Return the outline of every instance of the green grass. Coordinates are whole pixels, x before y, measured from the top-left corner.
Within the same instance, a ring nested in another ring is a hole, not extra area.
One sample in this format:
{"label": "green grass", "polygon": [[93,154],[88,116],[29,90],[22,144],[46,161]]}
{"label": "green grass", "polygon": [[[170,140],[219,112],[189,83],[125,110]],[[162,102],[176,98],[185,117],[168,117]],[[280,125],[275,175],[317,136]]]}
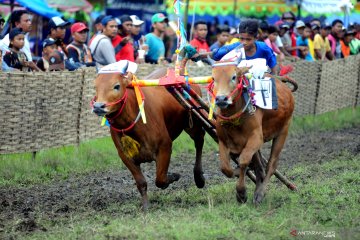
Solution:
{"label": "green grass", "polygon": [[[69,217],[65,219],[58,219],[56,223],[52,222],[45,218],[38,223],[46,228],[46,232],[39,231],[29,235],[23,235],[24,239],[167,239],[266,239],[293,239],[289,232],[293,230],[302,231],[335,232],[337,239],[359,239],[360,235],[359,190],[360,168],[360,156],[353,156],[345,152],[339,158],[322,164],[300,165],[290,171],[289,175],[293,176],[298,184],[298,192],[291,192],[275,180],[270,185],[270,189],[262,205],[255,207],[250,201],[253,194],[254,184],[249,183],[248,193],[249,199],[248,203],[241,205],[236,202],[235,195],[235,180],[230,179],[223,184],[213,185],[203,190],[192,188],[178,191],[172,194],[165,194],[161,192],[150,193],[150,200],[153,205],[147,214],[140,213],[137,202],[131,202],[121,205],[114,205],[102,212],[87,212]],[[305,239],[324,239],[315,236]]]}
{"label": "green grass", "polygon": [[[63,178],[67,178],[69,174],[84,174],[94,171],[102,171],[108,169],[116,169],[125,168],[118,156],[111,139],[107,138],[97,139],[82,143],[79,147],[69,146],[60,148],[43,150],[38,152],[35,160],[30,153],[22,154],[10,154],[0,155],[0,186],[17,185],[25,185],[48,182],[58,177]],[[309,131],[329,130],[360,125],[360,107],[356,108],[349,108],[316,116],[294,117],[290,130],[290,134],[300,134]],[[193,153],[195,149],[193,144],[189,144],[190,139],[186,134],[182,134],[173,144],[173,156],[185,152]],[[203,153],[206,152],[217,150],[217,144],[207,135]]]}

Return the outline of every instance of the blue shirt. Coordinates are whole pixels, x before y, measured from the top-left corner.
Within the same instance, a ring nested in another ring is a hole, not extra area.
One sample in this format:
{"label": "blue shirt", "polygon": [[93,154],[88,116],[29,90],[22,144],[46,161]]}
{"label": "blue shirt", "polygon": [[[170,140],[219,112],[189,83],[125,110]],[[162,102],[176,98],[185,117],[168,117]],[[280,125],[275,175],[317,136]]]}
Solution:
{"label": "blue shirt", "polygon": [[210,46],[210,50],[213,52],[217,51],[220,47],[220,45],[218,41],[216,42]]}
{"label": "blue shirt", "polygon": [[146,56],[148,59],[154,62],[156,62],[158,61],[160,57],[164,57],[165,53],[165,46],[162,39],[158,37],[154,34],[152,33],[150,33],[145,36],[146,40],[146,44],[148,45],[148,52]]}
{"label": "blue shirt", "polygon": [[[264,42],[255,41],[256,53],[252,56],[247,56],[246,54],[246,59],[249,60],[253,59],[262,58],[266,59],[266,64],[271,68],[275,67],[277,63],[275,54],[273,53],[272,49],[267,46]],[[213,57],[214,60],[218,61],[229,52],[236,48],[237,47],[242,44],[239,42],[237,42],[232,44],[223,46],[216,51],[214,52]]]}

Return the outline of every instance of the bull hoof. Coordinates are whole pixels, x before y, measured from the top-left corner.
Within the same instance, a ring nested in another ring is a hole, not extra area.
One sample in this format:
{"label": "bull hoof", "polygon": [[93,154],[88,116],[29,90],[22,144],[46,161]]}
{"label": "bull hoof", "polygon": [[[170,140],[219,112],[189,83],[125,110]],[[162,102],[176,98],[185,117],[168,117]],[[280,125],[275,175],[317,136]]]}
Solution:
{"label": "bull hoof", "polygon": [[255,191],[253,201],[254,205],[257,206],[261,203],[264,198],[265,195],[263,191]]}
{"label": "bull hoof", "polygon": [[147,212],[150,207],[150,206],[149,202],[144,202],[146,203],[143,202],[140,207],[142,208],[140,209],[144,212]]}
{"label": "bull hoof", "polygon": [[246,189],[242,189],[244,190],[237,190],[236,197],[238,202],[242,204],[247,202],[247,196]]}
{"label": "bull hoof", "polygon": [[195,183],[198,188],[203,188],[205,185],[205,179],[202,173],[198,174],[200,173],[195,173],[194,171],[194,177]]}
{"label": "bull hoof", "polygon": [[168,183],[170,184],[174,182],[179,180],[181,176],[180,174],[176,173],[170,173],[167,175],[168,179]]}

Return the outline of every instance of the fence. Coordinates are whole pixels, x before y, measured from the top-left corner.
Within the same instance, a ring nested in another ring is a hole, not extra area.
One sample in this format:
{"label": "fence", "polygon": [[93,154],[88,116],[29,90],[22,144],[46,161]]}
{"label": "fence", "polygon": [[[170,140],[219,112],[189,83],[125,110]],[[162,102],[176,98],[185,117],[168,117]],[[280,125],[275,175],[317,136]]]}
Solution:
{"label": "fence", "polygon": [[[101,119],[91,112],[89,104],[95,93],[93,82],[96,76],[95,69],[87,68],[75,72],[27,73],[18,72],[8,73],[0,73],[0,153],[31,152],[53,147],[78,144],[83,141],[109,135],[109,128],[100,126]],[[318,114],[350,106],[359,105],[360,71],[360,55],[330,62],[297,62],[293,63],[295,70],[289,75],[298,81],[299,87],[298,91],[294,93],[296,101],[295,115]],[[207,66],[200,68],[194,65],[189,65],[189,76],[198,76],[211,75],[211,68]],[[143,64],[139,66],[138,75],[141,79],[154,69],[154,65]]]}

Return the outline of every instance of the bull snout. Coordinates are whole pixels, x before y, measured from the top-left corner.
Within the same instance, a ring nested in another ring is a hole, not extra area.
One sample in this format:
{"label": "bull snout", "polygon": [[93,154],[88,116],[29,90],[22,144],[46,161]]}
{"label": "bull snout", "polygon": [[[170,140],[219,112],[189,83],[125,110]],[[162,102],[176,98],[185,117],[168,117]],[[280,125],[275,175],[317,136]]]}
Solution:
{"label": "bull snout", "polygon": [[219,95],[221,96],[216,96],[215,100],[215,104],[220,108],[222,109],[227,108],[229,104],[228,100],[229,100],[227,96],[223,95]]}
{"label": "bull snout", "polygon": [[95,102],[93,106],[93,112],[99,116],[104,116],[107,112],[108,111],[104,108],[106,108],[106,104],[101,102]]}

